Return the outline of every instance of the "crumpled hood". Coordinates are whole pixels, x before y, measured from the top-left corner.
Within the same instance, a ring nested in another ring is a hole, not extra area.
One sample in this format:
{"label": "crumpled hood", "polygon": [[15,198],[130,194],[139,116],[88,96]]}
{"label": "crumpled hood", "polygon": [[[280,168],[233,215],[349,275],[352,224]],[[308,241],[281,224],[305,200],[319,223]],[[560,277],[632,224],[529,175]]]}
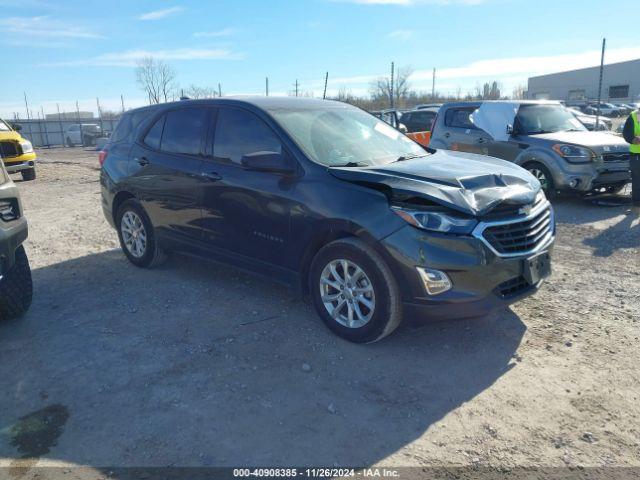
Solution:
{"label": "crumpled hood", "polygon": [[19,133],[14,131],[0,131],[0,141],[14,140],[15,141],[22,141],[23,139]]}
{"label": "crumpled hood", "polygon": [[394,199],[403,200],[416,197],[420,197],[461,212],[476,216],[484,215],[500,204],[505,202],[516,205],[532,204],[540,188],[539,182],[525,170],[515,164],[490,157],[460,152],[455,152],[439,150],[430,156],[397,162],[383,166],[365,167],[332,167],[328,169],[331,174],[343,180],[373,187],[381,186],[389,190]]}
{"label": "crumpled hood", "polygon": [[550,140],[565,143],[588,147],[612,146],[621,147],[628,150],[628,145],[624,139],[612,133],[603,132],[581,131],[579,132],[569,131],[532,135],[533,138]]}

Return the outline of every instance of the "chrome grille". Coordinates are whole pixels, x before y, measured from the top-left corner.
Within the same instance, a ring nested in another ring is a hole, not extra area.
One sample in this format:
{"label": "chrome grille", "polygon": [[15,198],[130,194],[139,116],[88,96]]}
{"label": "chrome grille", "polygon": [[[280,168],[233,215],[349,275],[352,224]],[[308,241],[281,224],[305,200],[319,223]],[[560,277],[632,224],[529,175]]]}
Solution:
{"label": "chrome grille", "polygon": [[475,230],[474,235],[482,240],[496,253],[501,256],[516,256],[535,252],[548,243],[553,236],[555,229],[553,211],[547,200],[536,205],[528,215],[500,221],[491,221],[481,222]]}

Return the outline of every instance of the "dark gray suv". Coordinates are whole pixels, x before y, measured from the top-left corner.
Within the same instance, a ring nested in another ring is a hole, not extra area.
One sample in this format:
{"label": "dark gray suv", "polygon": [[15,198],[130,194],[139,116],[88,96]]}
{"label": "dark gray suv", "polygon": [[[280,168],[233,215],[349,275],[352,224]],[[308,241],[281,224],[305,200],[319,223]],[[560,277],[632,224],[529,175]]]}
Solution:
{"label": "dark gray suv", "polygon": [[486,155],[514,162],[531,172],[540,182],[548,197],[552,197],[559,190],[571,190],[584,193],[600,190],[615,192],[623,188],[630,179],[628,145],[623,139],[611,133],[588,131],[560,102],[548,101],[486,101],[482,102],[462,102],[445,104],[440,110],[432,131],[430,147]]}

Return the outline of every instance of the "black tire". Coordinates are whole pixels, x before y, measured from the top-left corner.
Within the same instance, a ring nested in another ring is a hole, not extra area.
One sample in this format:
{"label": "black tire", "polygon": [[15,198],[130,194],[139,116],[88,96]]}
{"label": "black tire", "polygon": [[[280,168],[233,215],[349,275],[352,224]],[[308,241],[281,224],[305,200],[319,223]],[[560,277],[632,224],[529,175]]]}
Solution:
{"label": "black tire", "polygon": [[28,181],[35,180],[36,178],[36,171],[35,167],[27,170],[22,170],[21,173],[23,181]]}
{"label": "black tire", "polygon": [[[318,252],[312,263],[309,275],[309,286],[312,302],[318,314],[329,329],[342,338],[355,343],[370,343],[380,340],[394,331],[402,321],[402,307],[399,289],[391,271],[382,257],[373,249],[360,240],[353,238],[346,238],[329,243]],[[330,315],[322,300],[320,289],[322,272],[329,263],[338,259],[344,259],[354,263],[362,269],[370,281],[375,297],[373,312],[368,322],[357,328],[349,327],[341,324]]]}
{"label": "black tire", "polygon": [[[548,169],[542,164],[538,162],[530,162],[525,165],[524,168],[540,181],[543,190],[548,200],[554,200],[557,196],[557,190],[553,178],[550,173]],[[540,174],[543,175],[547,182],[543,182],[540,177]]]}
{"label": "black tire", "polygon": [[[120,206],[116,216],[116,226],[121,247],[130,262],[139,267],[144,268],[152,268],[161,264],[167,258],[164,252],[159,246],[156,239],[155,230],[148,216],[138,201],[134,199],[128,199]],[[122,224],[124,215],[128,212],[133,212],[142,222],[146,236],[146,242],[143,255],[135,256],[126,245],[123,236],[123,228]]]}
{"label": "black tire", "polygon": [[73,147],[74,145],[70,138],[68,136],[66,139],[66,143],[67,147]]}
{"label": "black tire", "polygon": [[31,271],[26,253],[22,245],[17,248],[15,255],[15,263],[13,267],[3,278],[0,282],[0,320],[6,320],[22,316],[29,308],[31,304],[33,291]]}

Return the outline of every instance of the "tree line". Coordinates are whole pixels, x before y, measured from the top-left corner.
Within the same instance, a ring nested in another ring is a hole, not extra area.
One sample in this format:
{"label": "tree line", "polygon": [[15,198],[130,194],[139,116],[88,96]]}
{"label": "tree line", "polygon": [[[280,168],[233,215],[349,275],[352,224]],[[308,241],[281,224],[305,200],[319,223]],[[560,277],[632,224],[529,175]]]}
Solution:
{"label": "tree line", "polygon": [[[413,89],[410,80],[413,70],[409,65],[398,69],[394,76],[379,77],[370,83],[367,95],[355,95],[345,88],[340,88],[337,94],[328,98],[356,105],[366,110],[380,110],[393,106],[400,109],[410,108],[418,104],[429,103],[443,103],[451,101],[514,99],[523,99],[526,94],[525,86],[517,86],[509,95],[505,95],[501,84],[497,81],[478,83],[473,90],[463,93],[459,87],[454,94],[442,94],[436,91],[424,92]],[[184,96],[194,99],[213,98],[223,95],[220,86],[215,87],[191,85],[185,88],[178,86],[176,69],[161,60],[146,56],[138,62],[135,72],[137,83],[146,94],[151,105],[176,100]],[[287,92],[292,96],[296,94],[307,97],[314,97],[313,92],[296,90]]]}

